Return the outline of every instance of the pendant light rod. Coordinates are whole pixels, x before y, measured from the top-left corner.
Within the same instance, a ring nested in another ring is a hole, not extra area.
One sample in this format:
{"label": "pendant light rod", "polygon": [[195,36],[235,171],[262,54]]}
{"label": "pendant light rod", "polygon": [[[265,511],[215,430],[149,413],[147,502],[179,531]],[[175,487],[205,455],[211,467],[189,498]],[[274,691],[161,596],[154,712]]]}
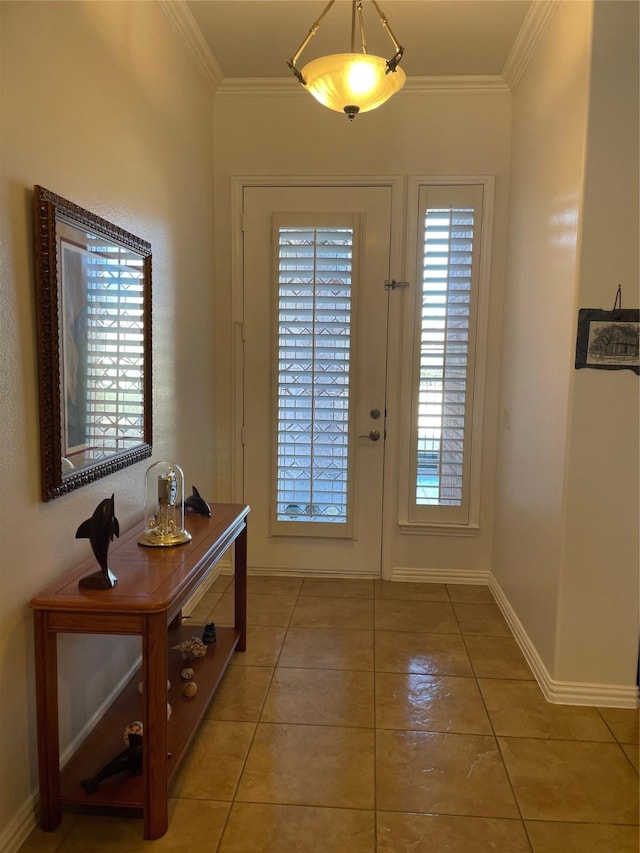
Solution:
{"label": "pendant light rod", "polygon": [[395,48],[396,52],[403,52],[404,48],[401,47],[389,25],[388,20],[380,8],[376,0],[371,0],[378,13],[381,24],[389,36]]}
{"label": "pendant light rod", "polygon": [[355,53],[355,37],[356,15],[356,9],[355,0],[352,2],[351,27],[351,53]]}
{"label": "pendant light rod", "polygon": [[[362,0],[353,0],[354,9],[357,8],[358,19],[359,23],[360,31],[360,37],[362,53],[365,54],[367,53],[366,37],[365,32],[362,5]],[[352,51],[354,54],[355,50],[352,46]]]}
{"label": "pendant light rod", "polygon": [[306,85],[300,74],[295,64],[313,36],[317,33],[320,23],[335,2],[335,0],[329,0],[326,7],[312,26],[293,58],[288,61],[288,65],[303,85]]}

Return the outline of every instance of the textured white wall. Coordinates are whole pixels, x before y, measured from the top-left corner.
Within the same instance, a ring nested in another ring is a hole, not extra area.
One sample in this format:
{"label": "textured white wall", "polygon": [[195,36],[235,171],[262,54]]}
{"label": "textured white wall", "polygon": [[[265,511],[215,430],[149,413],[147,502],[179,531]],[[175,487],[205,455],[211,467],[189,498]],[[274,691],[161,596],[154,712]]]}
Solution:
{"label": "textured white wall", "polygon": [[[640,394],[638,377],[629,371],[603,371],[584,369],[574,375],[569,438],[566,527],[558,629],[556,678],[590,682],[632,685],[636,678],[638,658],[640,557],[639,552]],[[623,284],[623,308],[639,307],[639,88],[638,3],[598,1],[594,8],[593,48],[578,300],[579,307],[611,309],[618,284]]]}
{"label": "textured white wall", "polygon": [[577,313],[578,307],[612,307],[618,282],[625,283],[626,307],[638,306],[638,7],[626,2],[581,3],[563,2],[558,6],[514,96],[512,165],[503,343],[501,406],[512,410],[510,431],[502,430],[499,438],[494,563],[495,575],[553,679],[583,685],[632,688],[635,681],[638,644],[638,380],[631,372],[574,371]]}
{"label": "textured white wall", "polygon": [[493,572],[549,671],[553,672],[563,529],[563,506],[570,386],[574,348],[578,250],[578,221],[581,199],[586,126],[591,7],[589,3],[561,3],[553,14],[534,56],[514,94],[508,248],[503,325],[501,407],[511,409],[511,428],[500,430],[496,484],[496,511]]}
{"label": "textured white wall", "polygon": [[[32,193],[35,183],[46,187],[151,242],[153,266],[154,458],[175,458],[206,495],[213,488],[212,389],[213,247],[212,98],[157,4],[146,2],[0,3],[1,49],[0,318],[1,457],[0,634],[0,827],[10,834],[12,821],[37,784],[31,595],[90,552],[87,541],[74,540],[76,528],[104,496],[116,493],[116,511],[123,529],[127,529],[143,515],[145,461],[45,505],[40,499],[37,363],[33,259]],[[61,732],[63,749],[114,686],[139,651],[139,641],[105,638],[63,637],[60,642]]]}

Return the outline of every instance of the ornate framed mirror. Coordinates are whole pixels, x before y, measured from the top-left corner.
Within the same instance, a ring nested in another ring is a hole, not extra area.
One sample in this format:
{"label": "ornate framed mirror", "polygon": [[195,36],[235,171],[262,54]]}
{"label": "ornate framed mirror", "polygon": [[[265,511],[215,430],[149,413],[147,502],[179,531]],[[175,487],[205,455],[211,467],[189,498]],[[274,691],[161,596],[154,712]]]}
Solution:
{"label": "ornate framed mirror", "polygon": [[38,185],[34,192],[35,252],[42,489],[42,500],[51,500],[150,456],[152,444],[151,320],[151,246],[147,242]]}

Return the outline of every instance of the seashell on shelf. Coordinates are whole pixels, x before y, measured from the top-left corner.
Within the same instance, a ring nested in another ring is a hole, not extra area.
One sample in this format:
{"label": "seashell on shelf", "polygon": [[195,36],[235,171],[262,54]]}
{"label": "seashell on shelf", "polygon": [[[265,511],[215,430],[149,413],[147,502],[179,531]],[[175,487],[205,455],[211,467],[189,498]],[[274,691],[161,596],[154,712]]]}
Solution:
{"label": "seashell on shelf", "polygon": [[140,721],[133,721],[126,726],[123,733],[123,739],[126,746],[129,747],[129,734],[143,735],[143,723]]}
{"label": "seashell on shelf", "polygon": [[207,651],[207,647],[199,637],[192,637],[171,648],[181,651],[184,659],[186,660],[190,660],[204,656]]}
{"label": "seashell on shelf", "polygon": [[190,681],[184,684],[182,692],[185,697],[190,698],[194,697],[197,693],[197,685],[194,681]]}
{"label": "seashell on shelf", "polygon": [[187,667],[182,669],[180,674],[182,679],[189,681],[193,680],[194,675],[194,671],[191,667]]}

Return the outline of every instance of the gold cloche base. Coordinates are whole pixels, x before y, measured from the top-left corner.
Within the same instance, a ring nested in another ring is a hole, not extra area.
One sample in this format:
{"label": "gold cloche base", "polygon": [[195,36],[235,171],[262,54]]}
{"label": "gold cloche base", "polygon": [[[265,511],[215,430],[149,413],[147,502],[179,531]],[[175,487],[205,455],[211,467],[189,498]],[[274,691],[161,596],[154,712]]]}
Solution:
{"label": "gold cloche base", "polygon": [[182,530],[172,534],[166,534],[160,535],[145,531],[141,534],[138,540],[139,544],[151,547],[168,547],[183,544],[189,542],[192,538],[190,533],[186,530]]}

